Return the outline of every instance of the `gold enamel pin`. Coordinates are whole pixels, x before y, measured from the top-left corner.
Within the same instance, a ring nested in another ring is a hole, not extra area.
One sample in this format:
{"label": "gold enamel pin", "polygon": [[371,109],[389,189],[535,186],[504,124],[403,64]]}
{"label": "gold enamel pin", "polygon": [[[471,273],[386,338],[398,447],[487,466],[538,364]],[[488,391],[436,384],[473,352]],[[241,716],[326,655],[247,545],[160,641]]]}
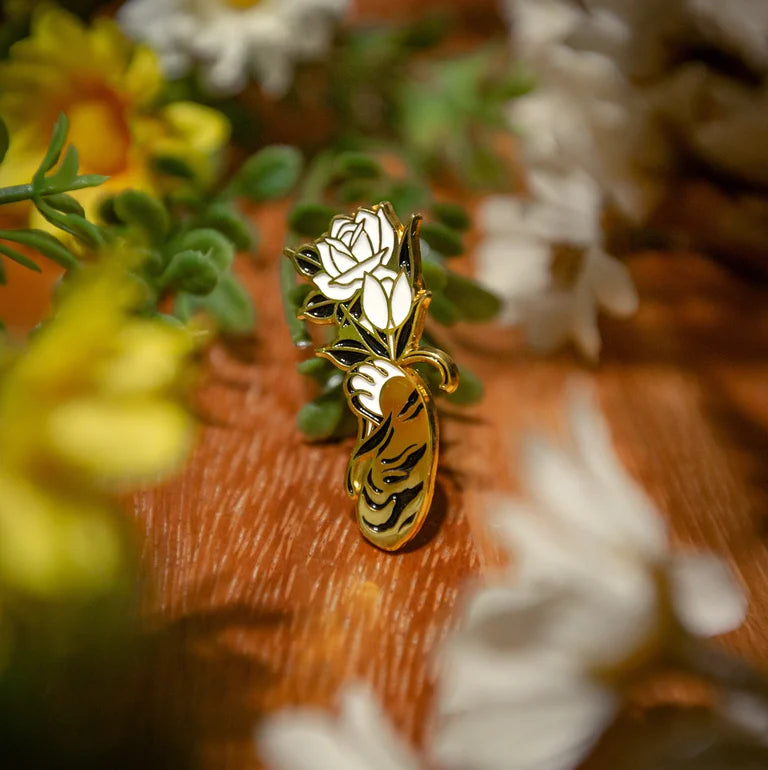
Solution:
{"label": "gold enamel pin", "polygon": [[413,216],[407,228],[399,222],[390,203],[382,203],[370,209],[359,208],[354,217],[334,216],[329,232],[311,244],[285,252],[298,272],[315,284],[298,315],[300,319],[337,326],[334,341],[316,351],[346,373],[343,387],[350,407],[358,419],[358,436],[346,473],[346,491],[356,502],[357,521],[364,536],[377,547],[390,551],[400,548],[418,533],[429,511],[433,494],[438,454],[438,427],[436,412],[428,387],[413,365],[422,362],[438,367],[442,391],[453,392],[458,385],[458,371],[452,359],[441,350],[419,345],[431,296],[423,284],[418,232],[421,216]]}

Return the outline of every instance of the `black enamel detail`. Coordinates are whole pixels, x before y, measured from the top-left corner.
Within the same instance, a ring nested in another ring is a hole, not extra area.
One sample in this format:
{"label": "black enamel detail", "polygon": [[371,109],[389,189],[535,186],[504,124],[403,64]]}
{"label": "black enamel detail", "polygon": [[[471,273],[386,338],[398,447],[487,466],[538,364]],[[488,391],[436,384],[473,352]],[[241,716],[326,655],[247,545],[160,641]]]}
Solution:
{"label": "black enamel detail", "polygon": [[423,487],[423,482],[419,482],[416,486],[392,494],[382,503],[377,503],[370,498],[366,489],[363,490],[363,495],[368,506],[373,510],[384,510],[392,501],[394,504],[392,512],[386,521],[378,525],[372,523],[363,517],[364,524],[374,532],[381,533],[393,528],[397,522],[400,516],[406,508],[420,493]]}
{"label": "black enamel detail", "polygon": [[396,456],[392,458],[382,458],[381,462],[384,465],[388,465],[397,462],[408,452],[417,445],[414,443],[405,448],[401,453]]}
{"label": "black enamel detail", "polygon": [[401,471],[408,472],[414,468],[424,455],[426,453],[427,445],[423,444],[420,448],[416,449],[406,456],[404,460],[398,465],[393,467],[392,470],[399,472]]}
{"label": "black enamel detail", "polygon": [[411,414],[404,418],[404,421],[410,421],[416,418],[421,412],[424,408],[424,404],[420,402],[414,411]]}
{"label": "black enamel detail", "polygon": [[338,341],[331,346],[324,349],[325,354],[332,358],[334,362],[344,368],[349,368],[363,361],[369,357],[369,352],[365,345],[361,342],[351,339],[344,339]]}
{"label": "black enamel detail", "polygon": [[387,434],[391,428],[391,414],[386,419],[357,450],[354,456],[356,458],[368,453],[380,446],[385,439]]}
{"label": "black enamel detail", "polygon": [[398,333],[396,345],[396,357],[399,358],[405,351],[410,339],[413,327],[415,315],[415,312],[411,312],[411,314],[400,329]]}
{"label": "black enamel detail", "polygon": [[409,397],[398,414],[398,417],[402,417],[405,413],[417,403],[419,396],[418,392],[415,388]]}
{"label": "black enamel detail", "polygon": [[317,320],[322,320],[330,318],[333,315],[336,308],[336,302],[332,300],[328,300],[321,292],[314,292],[308,296],[302,309],[302,314]]}
{"label": "black enamel detail", "polygon": [[312,249],[303,249],[293,254],[292,260],[298,272],[307,277],[312,277],[320,272],[322,265],[318,256]]}

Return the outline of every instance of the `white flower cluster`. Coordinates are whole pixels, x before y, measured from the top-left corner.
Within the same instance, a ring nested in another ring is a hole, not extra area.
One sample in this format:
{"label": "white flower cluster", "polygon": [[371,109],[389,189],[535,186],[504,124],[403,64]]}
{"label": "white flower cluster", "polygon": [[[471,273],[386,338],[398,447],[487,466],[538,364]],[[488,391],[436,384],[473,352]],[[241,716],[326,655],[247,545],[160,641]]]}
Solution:
{"label": "white flower cluster", "polygon": [[[584,391],[573,397],[569,412],[571,446],[564,448],[537,437],[528,443],[521,472],[528,492],[526,500],[499,500],[493,518],[495,532],[509,551],[512,566],[468,595],[462,627],[449,638],[442,652],[437,692],[435,730],[428,746],[429,767],[462,770],[574,770],[616,714],[636,672],[681,635],[711,636],[739,626],[746,612],[745,594],[723,561],[708,553],[670,553],[664,523],[648,498],[624,471],[613,452],[607,426]],[[343,695],[339,719],[309,710],[283,713],[266,721],[259,733],[259,747],[273,770],[415,770],[421,766],[416,754],[398,738],[368,692],[354,687]]]}
{"label": "white flower cluster", "polygon": [[[504,4],[511,24],[513,51],[533,72],[536,89],[509,105],[509,122],[521,135],[522,158],[533,175],[530,206],[512,198],[491,201],[484,212],[487,239],[481,248],[480,275],[490,285],[503,287],[508,306],[507,320],[524,325],[534,346],[549,349],[571,338],[588,358],[596,358],[600,344],[596,321],[598,307],[623,316],[628,310],[626,281],[612,282],[621,270],[604,255],[601,228],[592,228],[589,243],[581,226],[564,234],[562,226],[545,233],[537,225],[549,206],[549,222],[565,204],[591,222],[599,220],[604,204],[609,202],[630,219],[641,223],[659,201],[679,150],[750,185],[768,185],[768,146],[765,135],[768,106],[768,3],[758,0],[506,0]],[[563,285],[558,256],[564,242],[604,256],[600,261],[585,256],[571,272],[571,283]],[[702,58],[687,58],[695,50],[717,50],[722,61],[738,60],[738,67],[716,68]],[[563,188],[553,205],[551,195],[538,197],[542,177]],[[519,233],[530,229],[531,239],[509,238],[511,217]],[[748,78],[735,77],[730,70],[749,70]],[[607,294],[612,284],[620,294]]]}
{"label": "white flower cluster", "polygon": [[129,35],[148,44],[159,53],[167,77],[174,78],[184,75],[194,63],[200,63],[204,84],[212,93],[227,94],[239,92],[253,76],[270,94],[281,95],[291,84],[294,62],[317,59],[328,47],[336,20],[346,10],[349,0],[129,0],[118,11],[118,21]]}
{"label": "white flower cluster", "polygon": [[597,322],[598,309],[602,308],[619,317],[627,317],[636,311],[638,300],[634,285],[625,265],[605,252],[600,221],[602,197],[596,181],[586,172],[577,170],[567,174],[532,170],[529,180],[531,199],[500,196],[487,199],[480,210],[480,225],[486,234],[476,253],[478,274],[507,300],[500,320],[524,326],[529,344],[536,350],[548,352],[571,340],[587,359],[597,360],[601,345]]}

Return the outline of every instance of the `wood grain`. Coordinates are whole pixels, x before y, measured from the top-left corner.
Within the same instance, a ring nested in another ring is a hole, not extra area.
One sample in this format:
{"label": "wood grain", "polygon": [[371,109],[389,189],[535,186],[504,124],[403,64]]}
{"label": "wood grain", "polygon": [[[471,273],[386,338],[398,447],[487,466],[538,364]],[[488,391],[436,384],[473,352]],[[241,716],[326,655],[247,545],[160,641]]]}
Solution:
{"label": "wood grain", "polygon": [[514,454],[521,432],[535,428],[558,429],[565,385],[574,374],[594,379],[622,458],[664,511],[678,545],[701,544],[727,554],[754,596],[749,622],[731,638],[734,645],[756,659],[768,654],[766,603],[768,575],[764,537],[768,435],[766,291],[750,287],[715,264],[693,255],[642,254],[630,262],[644,302],[632,322],[606,322],[603,365],[588,371],[570,353],[543,360],[523,351],[515,334],[501,330],[458,329],[452,342],[459,357],[485,379],[488,398],[478,408],[443,412],[444,442],[437,500],[425,534],[408,552],[394,555],[374,550],[360,538],[341,482],[351,443],[307,444],[295,428],[295,414],[307,395],[288,338],[277,294],[277,264],[282,235],[283,209],[263,211],[259,222],[266,232],[260,261],[239,265],[260,309],[259,331],[251,341],[217,344],[210,352],[199,400],[202,422],[199,446],[183,475],[163,488],[137,496],[135,515],[142,536],[144,572],[151,587],[146,614],[165,641],[157,664],[154,708],[163,709],[193,740],[204,768],[255,767],[251,730],[259,714],[289,704],[331,705],[341,685],[353,679],[370,682],[402,732],[419,741],[431,696],[431,664],[466,580],[498,562],[498,555],[482,530],[483,497],[489,492],[515,489]]}

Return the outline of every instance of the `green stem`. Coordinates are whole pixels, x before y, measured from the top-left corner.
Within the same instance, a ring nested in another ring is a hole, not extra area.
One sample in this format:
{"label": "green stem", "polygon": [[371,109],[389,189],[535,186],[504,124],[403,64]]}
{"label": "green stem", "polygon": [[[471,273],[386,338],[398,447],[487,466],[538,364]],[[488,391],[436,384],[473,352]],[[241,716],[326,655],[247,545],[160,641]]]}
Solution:
{"label": "green stem", "polygon": [[[85,188],[96,186],[102,183],[108,178],[106,177],[91,175],[77,178],[67,185],[61,187],[51,186],[45,186],[39,194],[44,196],[66,193]],[[26,184],[0,188],[0,205],[3,205],[32,199],[36,195],[32,184]]]}

